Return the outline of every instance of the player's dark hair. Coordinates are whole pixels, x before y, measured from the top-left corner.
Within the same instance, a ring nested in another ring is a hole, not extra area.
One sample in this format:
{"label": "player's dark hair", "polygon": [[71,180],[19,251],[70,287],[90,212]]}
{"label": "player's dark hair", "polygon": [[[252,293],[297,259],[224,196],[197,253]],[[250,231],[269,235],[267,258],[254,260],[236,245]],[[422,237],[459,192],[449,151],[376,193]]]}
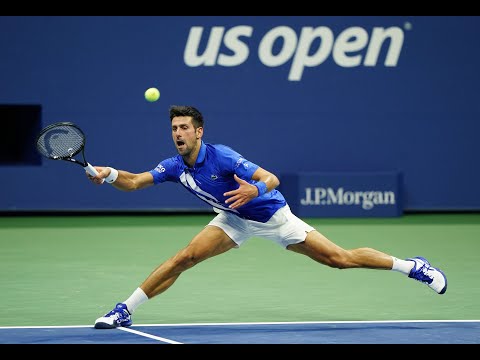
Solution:
{"label": "player's dark hair", "polygon": [[194,107],[190,106],[184,106],[172,105],[169,110],[170,118],[171,122],[174,117],[183,116],[187,116],[192,118],[192,122],[195,128],[203,127],[204,125],[203,115],[201,114],[199,110]]}

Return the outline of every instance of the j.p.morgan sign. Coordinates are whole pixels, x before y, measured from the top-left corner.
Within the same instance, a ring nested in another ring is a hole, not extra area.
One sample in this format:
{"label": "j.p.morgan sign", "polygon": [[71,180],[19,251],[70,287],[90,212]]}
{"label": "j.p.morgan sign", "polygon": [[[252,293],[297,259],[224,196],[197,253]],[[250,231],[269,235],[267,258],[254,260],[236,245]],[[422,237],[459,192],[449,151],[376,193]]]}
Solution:
{"label": "j.p.morgan sign", "polygon": [[282,190],[294,212],[300,216],[323,217],[386,217],[401,216],[402,211],[401,173],[347,173],[306,173],[285,175]]}

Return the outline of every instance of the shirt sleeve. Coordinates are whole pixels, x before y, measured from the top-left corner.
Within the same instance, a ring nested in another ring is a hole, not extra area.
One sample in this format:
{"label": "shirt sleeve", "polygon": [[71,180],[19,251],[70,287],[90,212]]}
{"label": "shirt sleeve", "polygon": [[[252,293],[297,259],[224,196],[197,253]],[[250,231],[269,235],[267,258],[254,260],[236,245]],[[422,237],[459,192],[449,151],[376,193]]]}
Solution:
{"label": "shirt sleeve", "polygon": [[259,167],[258,165],[244,158],[243,156],[227,146],[224,146],[221,152],[221,156],[219,158],[222,168],[227,169],[228,172],[232,174],[235,173],[239,177],[247,181],[250,181],[254,173]]}
{"label": "shirt sleeve", "polygon": [[167,181],[178,182],[178,175],[177,177],[178,170],[178,164],[174,158],[170,158],[162,161],[153,169],[149,171],[152,175],[154,180],[154,184],[162,183]]}

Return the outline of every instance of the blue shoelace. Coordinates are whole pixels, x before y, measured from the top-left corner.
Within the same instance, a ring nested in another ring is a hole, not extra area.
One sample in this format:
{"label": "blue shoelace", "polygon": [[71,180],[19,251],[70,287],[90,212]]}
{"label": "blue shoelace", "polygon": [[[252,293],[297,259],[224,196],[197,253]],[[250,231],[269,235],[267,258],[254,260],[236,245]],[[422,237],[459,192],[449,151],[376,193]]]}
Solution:
{"label": "blue shoelace", "polygon": [[415,271],[415,279],[424,283],[426,283],[430,284],[433,280],[433,278],[427,274],[427,273],[429,269],[426,264],[423,264],[419,269]]}

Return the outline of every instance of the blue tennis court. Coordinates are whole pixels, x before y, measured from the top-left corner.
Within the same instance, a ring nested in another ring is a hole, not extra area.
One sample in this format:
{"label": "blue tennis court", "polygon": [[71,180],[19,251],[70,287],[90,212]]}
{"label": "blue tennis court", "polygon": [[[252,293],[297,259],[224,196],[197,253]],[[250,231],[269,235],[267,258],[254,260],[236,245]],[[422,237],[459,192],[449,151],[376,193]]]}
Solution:
{"label": "blue tennis court", "polygon": [[128,328],[118,328],[114,330],[97,330],[90,326],[0,327],[0,343],[5,344],[480,344],[480,320],[464,321],[440,321],[432,320],[430,321],[357,321],[266,323],[214,323],[192,324],[161,324],[135,325]]}

